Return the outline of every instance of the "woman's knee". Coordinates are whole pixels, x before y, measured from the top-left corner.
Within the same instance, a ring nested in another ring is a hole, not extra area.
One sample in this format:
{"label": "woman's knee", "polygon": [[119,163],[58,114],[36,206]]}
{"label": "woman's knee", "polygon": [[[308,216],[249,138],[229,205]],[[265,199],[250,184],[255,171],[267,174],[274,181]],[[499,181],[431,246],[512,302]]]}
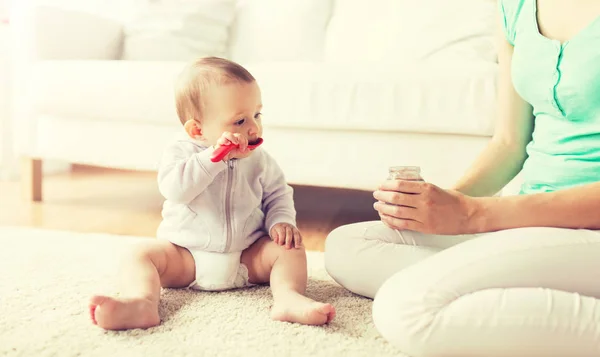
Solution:
{"label": "woman's knee", "polygon": [[375,327],[382,337],[408,355],[421,356],[431,356],[436,347],[427,342],[427,337],[431,335],[435,319],[438,314],[446,305],[438,301],[430,301],[426,299],[418,287],[412,286],[399,276],[395,276],[383,283],[374,298],[372,309],[372,316]]}
{"label": "woman's knee", "polygon": [[[404,232],[399,232],[387,227],[380,221],[370,221],[342,226],[331,232],[326,241],[325,252],[325,266],[328,273],[334,280],[347,289],[357,294],[372,298],[380,287],[390,276],[408,266],[429,256],[434,253],[429,248],[409,246],[405,240]],[[411,240],[413,236],[407,235]]]}
{"label": "woman's knee", "polygon": [[338,257],[340,252],[343,248],[342,243],[344,239],[344,235],[340,232],[342,231],[344,226],[333,229],[327,236],[325,240],[324,255],[326,270],[330,271],[330,266],[336,266],[333,264]]}
{"label": "woman's knee", "polygon": [[373,265],[369,252],[376,245],[380,243],[375,240],[369,240],[364,237],[365,226],[370,222],[363,222],[339,227],[334,230],[326,237],[324,258],[326,271],[336,282],[352,292],[360,295],[372,297],[371,289],[365,287],[364,280],[365,270],[369,269],[363,265]]}
{"label": "woman's knee", "polygon": [[331,275],[336,281],[338,276],[346,271],[343,267],[347,264],[347,261],[352,259],[352,257],[348,256],[348,245],[352,243],[349,242],[351,234],[356,234],[350,229],[348,225],[338,227],[331,231],[326,238],[324,252],[325,268],[329,275]]}

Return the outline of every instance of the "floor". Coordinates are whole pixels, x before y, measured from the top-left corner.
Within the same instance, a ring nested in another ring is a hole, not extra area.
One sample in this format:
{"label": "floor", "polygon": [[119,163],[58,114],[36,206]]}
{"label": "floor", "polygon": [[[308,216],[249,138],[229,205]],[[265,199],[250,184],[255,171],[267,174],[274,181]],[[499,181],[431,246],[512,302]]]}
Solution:
{"label": "floor", "polygon": [[[133,172],[81,166],[74,166],[71,172],[62,174],[50,175],[44,178],[44,203],[27,203],[22,199],[20,183],[16,182],[0,182],[0,226],[24,226],[82,232],[100,232],[114,234],[153,237],[162,217],[160,213],[163,200],[156,188],[156,174],[152,172]],[[334,228],[347,223],[378,219],[372,205],[374,201],[370,192],[298,186],[294,186],[298,226],[303,235],[307,250],[323,251],[325,237]]]}
{"label": "floor", "polygon": [[153,328],[114,332],[107,332],[92,324],[85,306],[91,295],[101,293],[112,295],[118,291],[115,275],[125,247],[132,243],[131,239],[110,235],[97,234],[83,237],[81,233],[42,231],[34,232],[0,227],[0,357],[36,356],[75,356],[96,357],[117,356],[156,357],[167,356],[270,357],[293,356],[328,357],[407,357],[381,337],[374,325],[372,315],[372,300],[352,293],[333,281],[325,269],[322,252],[307,251],[307,269],[310,273],[306,295],[316,300],[331,303],[336,309],[336,318],[326,326],[312,326],[279,322],[270,319],[269,311],[273,304],[272,292],[268,285],[215,293],[206,293],[183,289],[162,289],[159,309],[161,324]]}

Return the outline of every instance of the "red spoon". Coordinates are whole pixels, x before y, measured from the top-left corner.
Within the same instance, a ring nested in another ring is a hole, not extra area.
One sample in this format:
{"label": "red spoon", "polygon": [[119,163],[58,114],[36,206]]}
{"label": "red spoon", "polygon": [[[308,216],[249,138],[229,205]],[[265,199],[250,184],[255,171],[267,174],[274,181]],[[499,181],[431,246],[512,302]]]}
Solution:
{"label": "red spoon", "polygon": [[[211,161],[213,162],[217,162],[223,160],[224,157],[232,150],[238,147],[238,145],[230,144],[228,145],[223,145],[216,149],[213,153],[211,157]],[[247,145],[250,150],[254,150],[257,147],[262,144],[263,140],[262,138],[259,138],[255,143]]]}

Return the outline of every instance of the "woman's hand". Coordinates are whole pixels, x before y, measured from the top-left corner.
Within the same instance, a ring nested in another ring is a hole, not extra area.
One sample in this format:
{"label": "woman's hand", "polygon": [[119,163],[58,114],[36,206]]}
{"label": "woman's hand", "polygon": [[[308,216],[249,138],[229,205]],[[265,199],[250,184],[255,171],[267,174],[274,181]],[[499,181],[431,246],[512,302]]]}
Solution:
{"label": "woman's hand", "polygon": [[478,232],[478,223],[475,218],[480,208],[477,199],[464,195],[457,191],[442,189],[430,183],[420,181],[386,180],[373,195],[378,201],[373,206],[378,211],[382,221],[392,229],[405,229],[434,234],[451,235],[474,233]]}

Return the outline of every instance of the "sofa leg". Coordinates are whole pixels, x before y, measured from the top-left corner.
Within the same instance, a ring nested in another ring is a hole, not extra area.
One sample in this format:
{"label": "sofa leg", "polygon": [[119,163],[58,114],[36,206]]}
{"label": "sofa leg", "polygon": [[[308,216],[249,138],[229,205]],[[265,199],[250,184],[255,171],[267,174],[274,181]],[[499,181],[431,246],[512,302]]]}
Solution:
{"label": "sofa leg", "polygon": [[22,181],[24,197],[26,200],[34,202],[42,202],[42,159],[31,158],[27,157],[22,159]]}

